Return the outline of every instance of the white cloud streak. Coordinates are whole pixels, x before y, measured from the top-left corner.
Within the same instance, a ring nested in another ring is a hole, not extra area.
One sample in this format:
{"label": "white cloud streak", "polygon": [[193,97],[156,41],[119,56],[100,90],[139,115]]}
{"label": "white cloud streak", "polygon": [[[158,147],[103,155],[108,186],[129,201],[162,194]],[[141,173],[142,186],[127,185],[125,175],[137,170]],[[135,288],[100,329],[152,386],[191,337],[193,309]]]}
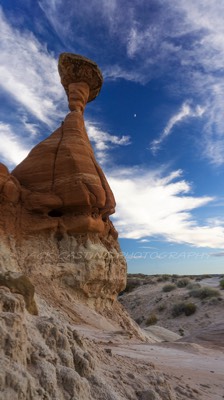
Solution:
{"label": "white cloud streak", "polygon": [[57,106],[59,102],[64,95],[62,87],[59,81],[57,69],[57,63],[54,57],[48,53],[47,49],[39,43],[37,39],[29,32],[21,32],[11,27],[5,18],[0,7],[0,34],[1,38],[0,47],[1,56],[0,65],[0,87],[12,97],[16,102],[22,106],[34,116],[41,121],[51,126],[53,120],[58,113]]}
{"label": "white cloud streak", "polygon": [[86,124],[88,135],[90,139],[93,143],[96,155],[97,160],[102,164],[109,161],[109,156],[108,151],[112,148],[116,146],[126,146],[130,144],[130,137],[128,136],[124,136],[124,135],[120,137],[115,135],[112,135],[100,129],[99,125],[87,121]]}
{"label": "white cloud streak", "polygon": [[213,197],[194,197],[189,194],[191,190],[190,184],[181,178],[181,171],[174,171],[174,173],[164,177],[161,171],[151,172],[131,170],[121,170],[110,174],[109,179],[110,184],[116,196],[117,206],[114,218],[117,227],[121,238],[137,239],[144,243],[146,238],[160,237],[168,241],[179,243],[184,243],[199,247],[220,248],[224,248],[224,226],[215,226],[207,221],[204,225],[200,225],[193,217],[191,212],[197,208],[205,206],[215,200]]}
{"label": "white cloud streak", "polygon": [[12,167],[21,162],[28,154],[30,150],[30,146],[28,146],[24,145],[23,141],[18,139],[19,138],[15,135],[14,135],[11,129],[10,125],[6,124],[0,122],[0,135],[1,141],[0,152],[0,156],[2,161],[7,164],[8,167]]}
{"label": "white cloud streak", "polygon": [[124,79],[128,81],[132,81],[137,82],[143,84],[147,81],[143,75],[138,71],[128,70],[118,65],[114,64],[115,65],[103,67],[102,69],[103,75],[105,80],[112,81],[114,81],[120,79]]}
{"label": "white cloud streak", "polygon": [[[224,8],[224,1],[216,0],[173,0],[171,5],[169,0],[150,1],[146,0],[130,0],[128,8],[125,2],[98,0],[89,0],[88,4],[80,0],[77,0],[77,7],[73,9],[71,0],[67,2],[68,6],[62,10],[64,0],[55,1],[39,0],[40,5],[60,38],[66,39],[72,36],[72,27],[77,20],[84,28],[87,23],[87,28],[96,26],[101,34],[96,34],[95,43],[88,37],[83,38],[83,31],[76,30],[75,41],[75,46],[83,45],[90,54],[97,54],[103,68],[106,79],[124,79],[142,83],[148,82],[155,77],[165,76],[168,89],[178,97],[184,96],[190,98],[197,96],[197,103],[206,105],[206,111],[203,115],[204,128],[200,131],[200,141],[201,151],[210,162],[217,166],[224,164],[224,123],[223,112],[224,102],[223,98],[224,88],[223,74],[224,56],[224,26],[223,22]],[[111,58],[112,50],[115,45],[117,58]]]}
{"label": "white cloud streak", "polygon": [[204,114],[205,110],[205,108],[198,105],[193,109],[190,105],[189,102],[184,102],[178,112],[170,118],[166,126],[161,134],[158,139],[153,140],[151,144],[150,148],[153,154],[155,155],[163,141],[170,135],[174,127],[181,122],[186,119],[192,117],[200,117]]}

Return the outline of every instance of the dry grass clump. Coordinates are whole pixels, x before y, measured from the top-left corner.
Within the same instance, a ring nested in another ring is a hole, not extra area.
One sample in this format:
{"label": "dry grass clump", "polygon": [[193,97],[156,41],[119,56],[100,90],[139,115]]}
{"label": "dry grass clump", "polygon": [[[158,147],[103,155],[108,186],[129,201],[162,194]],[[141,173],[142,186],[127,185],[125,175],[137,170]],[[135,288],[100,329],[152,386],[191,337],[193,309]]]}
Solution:
{"label": "dry grass clump", "polygon": [[157,282],[166,282],[170,280],[170,275],[166,274],[162,274],[164,275],[160,275],[157,279]]}
{"label": "dry grass clump", "polygon": [[187,286],[189,283],[190,285],[190,279],[186,278],[181,278],[180,280],[179,278],[176,284],[178,288],[183,288]]}
{"label": "dry grass clump", "polygon": [[202,286],[198,283],[191,282],[193,283],[189,283],[186,287],[186,289],[191,290],[200,288]]}
{"label": "dry grass clump", "polygon": [[221,297],[213,297],[209,299],[208,304],[210,306],[215,306],[219,304],[222,299]]}
{"label": "dry grass clump", "polygon": [[146,327],[147,326],[154,325],[158,322],[158,319],[156,315],[155,314],[151,314],[147,319],[145,322]]}
{"label": "dry grass clump", "polygon": [[220,291],[214,288],[208,287],[202,287],[200,288],[194,289],[189,292],[190,296],[201,299],[202,300],[213,297],[219,297],[220,295]]}
{"label": "dry grass clump", "polygon": [[168,284],[164,286],[163,286],[162,290],[164,291],[162,292],[170,292],[175,289],[176,289],[176,285],[174,284]]}
{"label": "dry grass clump", "polygon": [[197,306],[193,303],[187,303],[182,302],[175,304],[172,309],[172,315],[173,317],[177,317],[183,314],[187,315],[185,316],[189,316],[193,314],[194,314],[197,308]]}

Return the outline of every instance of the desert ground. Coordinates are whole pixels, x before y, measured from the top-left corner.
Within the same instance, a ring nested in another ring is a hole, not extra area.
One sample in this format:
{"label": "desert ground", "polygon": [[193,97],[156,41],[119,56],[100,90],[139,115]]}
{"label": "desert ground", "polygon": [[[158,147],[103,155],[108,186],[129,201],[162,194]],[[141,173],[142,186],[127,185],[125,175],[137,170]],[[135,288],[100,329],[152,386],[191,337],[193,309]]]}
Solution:
{"label": "desert ground", "polygon": [[[194,276],[190,277],[166,276],[146,276],[139,274],[129,276],[126,290],[120,297],[120,301],[129,312],[132,317],[148,334],[157,343],[144,345],[137,345],[121,348],[115,348],[114,353],[122,355],[129,353],[129,357],[144,360],[148,358],[160,370],[165,374],[176,388],[177,400],[187,397],[201,399],[224,399],[224,385],[223,381],[224,365],[224,291],[220,289],[221,276]],[[180,315],[175,315],[175,310],[182,310],[177,306],[190,303],[195,305],[195,311],[190,315],[185,315],[184,311],[180,311]],[[167,289],[167,285],[173,285],[172,289]]]}

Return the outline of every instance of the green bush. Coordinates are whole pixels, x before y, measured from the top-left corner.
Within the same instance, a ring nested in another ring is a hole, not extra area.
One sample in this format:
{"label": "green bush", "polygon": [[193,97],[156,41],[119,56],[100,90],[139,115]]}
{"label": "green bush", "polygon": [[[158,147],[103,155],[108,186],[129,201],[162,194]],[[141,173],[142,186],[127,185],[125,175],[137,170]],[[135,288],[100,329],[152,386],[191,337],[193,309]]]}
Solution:
{"label": "green bush", "polygon": [[169,292],[175,289],[176,289],[176,285],[174,284],[168,284],[164,286],[163,287],[163,292]]}
{"label": "green bush", "polygon": [[197,306],[193,303],[187,303],[182,302],[175,304],[172,309],[172,315],[173,317],[177,317],[183,314],[187,315],[185,316],[189,316],[193,314],[194,314],[197,308]]}
{"label": "green bush", "polygon": [[155,325],[157,323],[158,319],[156,315],[155,314],[151,314],[147,319],[145,323],[147,325],[145,326]]}
{"label": "green bush", "polygon": [[178,280],[177,283],[176,282],[178,288],[183,288],[187,286],[190,282],[191,281],[187,278],[182,278]]}
{"label": "green bush", "polygon": [[224,278],[220,280],[220,287],[223,291],[224,290]]}
{"label": "green bush", "polygon": [[219,290],[209,287],[200,287],[202,288],[194,289],[189,292],[190,296],[197,298],[200,298],[202,300],[208,298],[215,297],[219,297],[220,295],[220,294]]}

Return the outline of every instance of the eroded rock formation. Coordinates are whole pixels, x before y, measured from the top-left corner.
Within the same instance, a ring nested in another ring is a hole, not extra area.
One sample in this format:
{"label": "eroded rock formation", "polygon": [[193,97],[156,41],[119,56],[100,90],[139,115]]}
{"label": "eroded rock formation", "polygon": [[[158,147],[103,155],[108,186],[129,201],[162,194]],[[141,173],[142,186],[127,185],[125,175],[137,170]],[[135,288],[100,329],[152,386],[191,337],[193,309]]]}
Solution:
{"label": "eroded rock formation", "polygon": [[113,302],[120,291],[124,288],[126,279],[126,265],[117,241],[117,233],[108,217],[115,212],[115,200],[105,176],[96,159],[86,131],[83,116],[86,103],[93,100],[99,92],[103,81],[101,73],[96,64],[86,58],[68,53],[63,53],[59,60],[59,73],[68,98],[70,111],[60,127],[47,138],[32,149],[27,158],[10,173],[4,165],[0,164],[0,182],[1,204],[0,229],[2,250],[0,262],[5,270],[12,269],[24,272],[29,276],[44,275],[46,279],[58,281],[59,286],[64,284],[74,289],[74,296],[87,300],[91,305],[103,308],[108,301]]}
{"label": "eroded rock formation", "polygon": [[[49,137],[34,148],[25,160],[12,171],[12,176],[16,177],[22,186],[27,192],[24,197],[24,204],[27,209],[38,212],[51,217],[63,217],[59,221],[66,231],[74,233],[104,233],[105,223],[109,221],[108,216],[114,212],[115,206],[114,197],[102,170],[96,161],[91,144],[85,129],[83,114],[87,102],[95,98],[102,84],[102,75],[95,64],[82,57],[64,53],[59,60],[59,70],[63,84],[68,96],[70,112],[60,127]],[[112,228],[114,235],[116,231]]]}

